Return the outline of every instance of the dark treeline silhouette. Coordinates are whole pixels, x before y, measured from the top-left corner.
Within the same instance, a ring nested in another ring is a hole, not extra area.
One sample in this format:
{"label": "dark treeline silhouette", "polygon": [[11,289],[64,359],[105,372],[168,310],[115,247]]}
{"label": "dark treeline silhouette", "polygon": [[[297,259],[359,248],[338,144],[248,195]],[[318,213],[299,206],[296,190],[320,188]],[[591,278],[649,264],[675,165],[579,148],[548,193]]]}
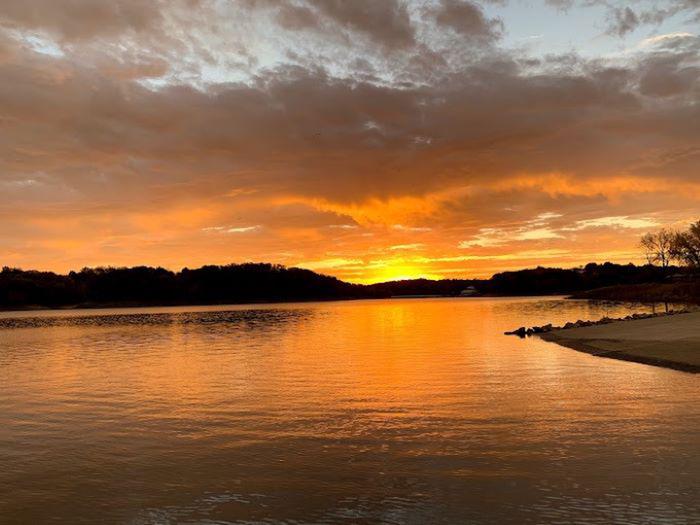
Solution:
{"label": "dark treeline silhouette", "polygon": [[161,268],[144,267],[122,268],[88,268],[62,276],[51,272],[26,271],[4,267],[0,274],[0,309],[43,307],[205,304],[374,298],[414,295],[455,296],[468,287],[473,287],[482,295],[530,295],[567,294],[616,285],[634,285],[644,283],[665,283],[671,276],[686,271],[675,267],[643,266],[593,263],[578,269],[539,268],[495,274],[490,280],[434,280],[420,279],[365,285],[352,284],[307,270],[262,263],[248,263],[222,266],[207,266],[174,272]]}
{"label": "dark treeline silhouette", "polygon": [[440,280],[417,279],[410,280],[392,281],[364,286],[365,294],[372,297],[383,298],[387,297],[432,295],[445,296],[456,296],[469,287],[482,285],[485,281],[479,280],[446,279]]}
{"label": "dark treeline silhouette", "polygon": [[177,273],[161,268],[144,267],[124,268],[88,268],[62,276],[51,272],[25,271],[5,267],[0,274],[0,306],[5,308],[42,306],[53,307],[76,305],[158,305],[181,304],[214,304],[265,301],[306,300],[362,297],[362,287],[344,282],[332,277],[317,274],[308,270],[293,268],[288,269],[280,265],[247,263],[238,265],[208,266],[193,270],[185,269]]}
{"label": "dark treeline silhouette", "polygon": [[480,290],[484,293],[492,295],[547,295],[566,294],[616,285],[635,285],[645,283],[659,283],[667,281],[671,276],[686,271],[676,267],[660,267],[651,265],[637,266],[632,264],[622,265],[607,262],[603,264],[589,263],[585,267],[576,269],[538,268],[496,274],[488,281],[481,285]]}

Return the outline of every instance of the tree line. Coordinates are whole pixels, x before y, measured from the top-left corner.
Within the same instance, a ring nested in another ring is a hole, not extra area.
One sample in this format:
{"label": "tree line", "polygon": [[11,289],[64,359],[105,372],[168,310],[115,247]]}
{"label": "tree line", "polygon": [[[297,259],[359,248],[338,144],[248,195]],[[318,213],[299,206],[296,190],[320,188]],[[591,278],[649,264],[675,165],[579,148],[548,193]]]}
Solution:
{"label": "tree line", "polygon": [[360,295],[358,286],[307,270],[296,268],[286,268],[282,265],[249,263],[220,266],[206,266],[192,270],[186,268],[179,272],[144,266],[129,268],[89,268],[63,275],[50,272],[28,271],[5,267],[0,273],[0,308],[14,308],[36,306],[56,307],[80,305],[85,306],[100,306],[202,304],[239,303],[243,302],[351,298]]}
{"label": "tree line", "polygon": [[218,266],[207,266],[175,272],[166,269],[141,266],[130,268],[88,268],[62,275],[51,272],[29,271],[6,267],[0,271],[0,309],[16,309],[38,307],[171,305],[351,299],[384,298],[414,295],[455,296],[471,285],[481,294],[495,296],[565,294],[620,284],[661,283],[671,275],[684,270],[672,266],[601,264],[591,263],[579,269],[539,268],[499,273],[490,278],[478,280],[454,279],[437,280],[419,279],[364,285],[349,283],[308,270],[263,263],[247,263]]}
{"label": "tree line", "polygon": [[681,265],[695,269],[700,268],[700,220],[689,226],[686,231],[678,231],[666,228],[645,234],[641,239],[640,243],[649,264],[655,264],[664,267],[669,267],[675,261]]}

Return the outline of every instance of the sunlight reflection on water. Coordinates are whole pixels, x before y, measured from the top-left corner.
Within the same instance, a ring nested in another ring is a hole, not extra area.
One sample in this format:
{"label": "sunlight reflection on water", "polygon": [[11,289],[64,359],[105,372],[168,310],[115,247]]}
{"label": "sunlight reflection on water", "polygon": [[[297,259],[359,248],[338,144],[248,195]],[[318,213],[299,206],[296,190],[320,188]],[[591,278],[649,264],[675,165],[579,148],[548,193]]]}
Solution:
{"label": "sunlight reflection on water", "polygon": [[679,372],[590,356],[532,338],[523,340],[502,335],[504,330],[530,325],[628,314],[630,309],[552,298],[399,300],[242,306],[0,314],[0,523],[9,523],[493,523],[691,523],[700,521],[700,461],[697,457],[700,404],[697,377]]}

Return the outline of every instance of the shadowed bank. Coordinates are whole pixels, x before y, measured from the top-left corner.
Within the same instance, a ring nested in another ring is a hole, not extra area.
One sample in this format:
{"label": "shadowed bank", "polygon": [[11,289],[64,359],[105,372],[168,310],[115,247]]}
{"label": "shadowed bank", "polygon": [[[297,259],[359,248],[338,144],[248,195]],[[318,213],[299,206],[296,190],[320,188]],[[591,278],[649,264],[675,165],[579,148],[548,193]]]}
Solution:
{"label": "shadowed bank", "polygon": [[700,373],[700,311],[679,315],[627,321],[618,321],[608,324],[553,331],[541,334],[542,339],[598,356],[660,366],[693,373]]}

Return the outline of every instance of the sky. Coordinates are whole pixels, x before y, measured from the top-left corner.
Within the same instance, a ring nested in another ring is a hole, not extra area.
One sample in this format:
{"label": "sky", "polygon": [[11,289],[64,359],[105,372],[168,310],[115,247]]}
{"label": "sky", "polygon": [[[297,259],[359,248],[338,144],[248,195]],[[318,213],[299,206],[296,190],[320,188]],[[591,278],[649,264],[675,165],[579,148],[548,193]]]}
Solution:
{"label": "sky", "polygon": [[538,265],[572,267],[593,261],[642,262],[639,236],[662,227],[683,227],[700,218],[700,1],[498,0],[479,2],[456,0],[3,0],[0,4],[0,265],[63,272],[89,266],[159,265],[169,269],[257,261],[303,267],[358,283],[405,278],[469,278]]}

